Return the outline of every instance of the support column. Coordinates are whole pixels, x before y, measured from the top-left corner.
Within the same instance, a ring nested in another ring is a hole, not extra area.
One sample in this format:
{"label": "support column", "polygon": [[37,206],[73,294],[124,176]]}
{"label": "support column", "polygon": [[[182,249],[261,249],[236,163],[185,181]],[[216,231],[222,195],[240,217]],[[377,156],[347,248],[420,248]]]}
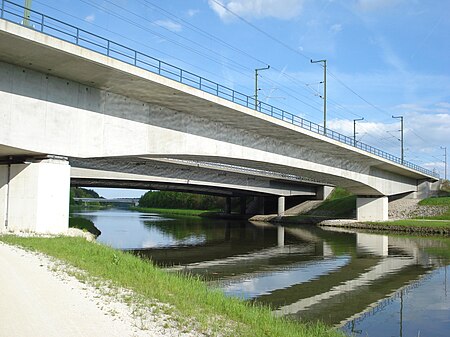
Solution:
{"label": "support column", "polygon": [[280,196],[278,199],[278,210],[277,215],[280,217],[284,216],[285,210],[285,198],[284,196]]}
{"label": "support column", "polygon": [[42,161],[22,164],[1,165],[0,172],[0,213],[4,216],[0,218],[3,227],[7,224],[6,230],[16,232],[22,231],[27,232],[58,234],[65,233],[68,228],[70,181],[70,167],[66,160],[56,159],[46,159]]}
{"label": "support column", "polygon": [[388,197],[357,197],[356,207],[357,211],[357,221],[384,221],[388,220]]}
{"label": "support column", "polygon": [[227,214],[231,214],[231,197],[226,197],[225,213]]}
{"label": "support column", "polygon": [[243,197],[240,197],[240,213],[241,215],[245,215],[246,213],[246,205],[247,199],[244,195]]}

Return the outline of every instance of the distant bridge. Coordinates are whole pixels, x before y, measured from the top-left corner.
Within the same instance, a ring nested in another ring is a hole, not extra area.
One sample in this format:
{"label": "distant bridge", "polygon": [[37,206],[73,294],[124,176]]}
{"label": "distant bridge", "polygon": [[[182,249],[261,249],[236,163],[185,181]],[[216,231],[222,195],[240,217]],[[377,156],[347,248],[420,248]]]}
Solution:
{"label": "distant bridge", "polygon": [[76,201],[80,201],[86,203],[91,203],[95,202],[100,203],[104,203],[123,204],[130,204],[136,206],[138,205],[140,199],[138,198],[112,198],[108,199],[104,198],[72,198]]}

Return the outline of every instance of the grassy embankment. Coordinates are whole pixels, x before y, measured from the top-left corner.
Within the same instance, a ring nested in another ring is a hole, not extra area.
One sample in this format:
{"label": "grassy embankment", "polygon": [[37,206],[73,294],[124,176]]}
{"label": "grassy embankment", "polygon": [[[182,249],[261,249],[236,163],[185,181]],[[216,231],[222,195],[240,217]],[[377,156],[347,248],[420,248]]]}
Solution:
{"label": "grassy embankment", "polygon": [[438,216],[418,217],[412,219],[398,220],[386,222],[373,222],[370,224],[388,224],[391,226],[410,227],[427,228],[439,230],[440,229],[446,230],[450,230],[450,197],[434,197],[430,198],[427,198],[420,201],[418,205],[425,206],[430,206],[428,207],[437,206],[447,208],[443,214]]}
{"label": "grassy embankment", "polygon": [[254,337],[263,336],[344,336],[339,332],[319,323],[303,324],[281,318],[277,318],[272,315],[269,308],[256,306],[246,303],[239,299],[226,297],[221,291],[208,288],[205,283],[195,277],[185,276],[167,272],[143,260],[128,253],[117,251],[109,247],[94,243],[90,243],[83,239],[63,237],[51,238],[26,238],[9,236],[0,236],[0,241],[21,246],[27,249],[41,252],[54,257],[86,272],[75,275],[84,282],[93,282],[97,279],[110,281],[113,288],[125,288],[133,290],[137,298],[171,304],[165,310],[167,314],[174,318],[180,331],[188,330],[194,321],[198,330],[206,332],[210,335],[233,336],[250,336]]}
{"label": "grassy embankment", "polygon": [[327,219],[335,219],[350,218],[354,217],[356,206],[356,197],[344,189],[337,186],[329,196],[321,205],[306,213],[301,215],[285,217],[281,219],[281,222],[290,223],[302,223],[309,220],[315,223]]}
{"label": "grassy embankment", "polygon": [[159,208],[137,207],[130,207],[130,211],[131,210],[147,213],[168,214],[168,215],[189,216],[199,216],[204,213],[211,212],[210,210],[206,210],[186,209],[179,209]]}

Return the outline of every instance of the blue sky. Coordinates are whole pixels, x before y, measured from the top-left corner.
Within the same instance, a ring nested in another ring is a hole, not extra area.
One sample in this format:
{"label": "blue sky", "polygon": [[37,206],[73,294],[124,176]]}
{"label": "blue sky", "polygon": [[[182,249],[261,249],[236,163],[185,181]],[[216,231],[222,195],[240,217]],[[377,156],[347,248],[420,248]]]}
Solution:
{"label": "blue sky", "polygon": [[402,115],[405,119],[405,159],[444,175],[443,153],[441,146],[447,146],[450,153],[450,21],[446,19],[450,10],[450,1],[386,0],[155,0],[33,0],[33,9],[40,11],[148,54],[250,95],[254,93],[254,69],[270,65],[271,69],[260,72],[259,96],[261,100],[318,123],[322,123],[323,68],[318,64],[310,64],[310,59],[327,59],[328,67],[327,85],[328,111],[327,127],[351,136],[353,133],[353,119],[364,117],[364,121],[358,123],[358,139],[398,156],[400,156],[399,121],[390,117]]}

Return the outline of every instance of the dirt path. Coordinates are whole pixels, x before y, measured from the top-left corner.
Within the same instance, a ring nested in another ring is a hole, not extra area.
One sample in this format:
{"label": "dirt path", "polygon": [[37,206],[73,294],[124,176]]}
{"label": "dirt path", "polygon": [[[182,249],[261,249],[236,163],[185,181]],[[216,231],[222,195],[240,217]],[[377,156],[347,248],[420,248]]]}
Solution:
{"label": "dirt path", "polygon": [[62,272],[56,272],[50,269],[54,263],[44,256],[27,252],[21,249],[0,243],[0,337],[89,337],[164,336],[187,336],[163,327],[164,322],[158,321],[145,324],[145,328],[141,329],[136,319],[132,317],[130,308],[119,301],[115,302],[104,298],[92,287],[88,287],[73,277],[58,275]]}

